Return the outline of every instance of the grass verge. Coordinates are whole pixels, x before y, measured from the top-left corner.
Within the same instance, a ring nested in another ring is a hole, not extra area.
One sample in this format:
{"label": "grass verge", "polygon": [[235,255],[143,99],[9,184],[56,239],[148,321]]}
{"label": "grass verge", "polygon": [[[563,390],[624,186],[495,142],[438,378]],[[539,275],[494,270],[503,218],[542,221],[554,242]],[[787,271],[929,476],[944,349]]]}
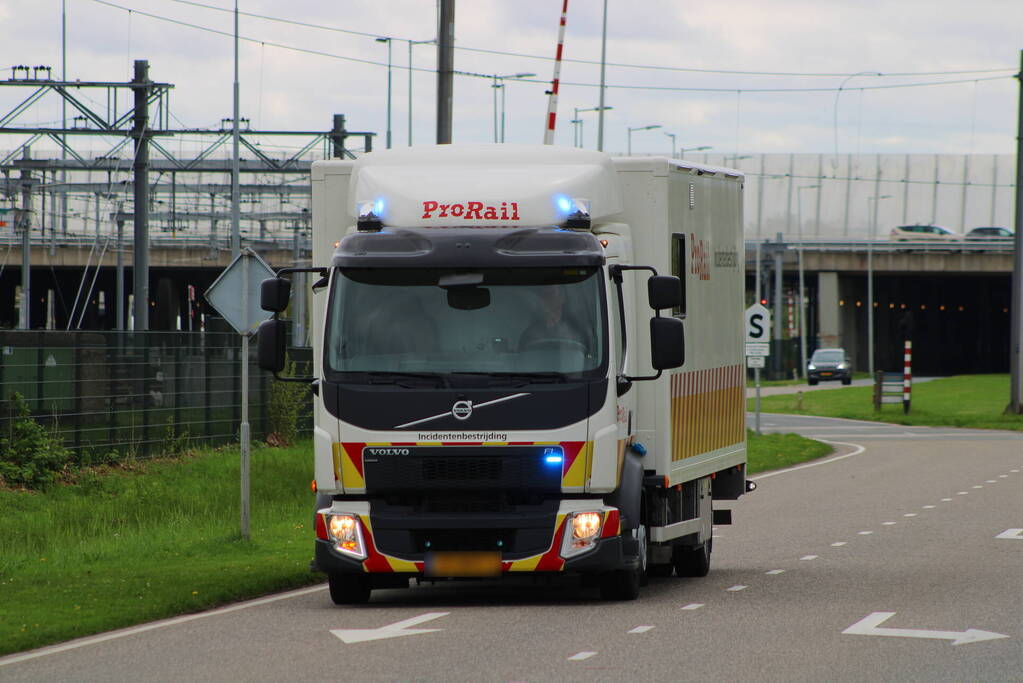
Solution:
{"label": "grass verge", "polygon": [[236,449],[209,451],[172,460],[147,462],[128,470],[82,472],[73,484],[54,486],[44,492],[0,491],[0,655],[144,622],[197,611],[228,602],[313,583],[321,579],[307,570],[312,551],[311,517],[314,499],[308,485],[313,473],[309,443],[285,449],[252,448],[250,541],[241,540],[239,529],[239,457]]}
{"label": "grass verge", "polygon": [[747,430],[747,473],[752,474],[787,467],[832,454],[833,449],[830,445],[794,434],[762,434],[758,436],[751,430]]}
{"label": "grass verge", "polygon": [[[902,404],[884,404],[879,414],[874,412],[872,401],[873,387],[844,387],[840,389],[761,397],[761,411],[766,412],[811,415],[874,421],[917,426],[949,426],[969,428],[1023,430],[1023,416],[1002,414],[1009,400],[1009,375],[971,375],[943,378],[913,385],[911,410],[908,415],[903,414]],[[753,409],[753,401],[748,401],[749,410]]]}

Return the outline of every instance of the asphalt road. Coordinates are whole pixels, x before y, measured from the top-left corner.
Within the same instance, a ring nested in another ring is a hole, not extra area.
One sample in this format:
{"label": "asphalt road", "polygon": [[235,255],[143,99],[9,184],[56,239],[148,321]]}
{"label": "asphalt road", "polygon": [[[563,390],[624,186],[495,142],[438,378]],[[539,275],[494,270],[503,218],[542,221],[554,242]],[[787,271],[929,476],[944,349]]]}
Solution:
{"label": "asphalt road", "polygon": [[[759,489],[732,505],[735,524],[716,529],[711,575],[700,579],[652,579],[637,602],[607,604],[569,581],[550,586],[463,583],[376,592],[369,606],[334,608],[322,586],[0,659],[0,681],[268,681],[301,679],[407,681],[717,680],[737,681],[1022,681],[1023,673],[1023,434],[896,426],[842,420],[767,415],[761,424],[765,430],[796,431],[837,444],[834,457],[757,477]],[[362,638],[400,633],[404,636],[369,640]]]}

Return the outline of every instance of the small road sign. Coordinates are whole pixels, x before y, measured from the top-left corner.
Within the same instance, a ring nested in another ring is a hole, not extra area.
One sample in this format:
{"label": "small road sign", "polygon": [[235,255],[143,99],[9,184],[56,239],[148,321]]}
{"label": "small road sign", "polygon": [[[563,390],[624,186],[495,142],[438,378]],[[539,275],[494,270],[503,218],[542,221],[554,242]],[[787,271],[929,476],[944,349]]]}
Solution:
{"label": "small road sign", "polygon": [[746,309],[745,314],[745,329],[747,342],[770,342],[772,338],[771,333],[771,316],[770,312],[766,307],[759,303],[755,303]]}
{"label": "small road sign", "polygon": [[747,368],[766,368],[766,360],[764,356],[751,356],[753,355],[747,357]]}
{"label": "small road sign", "polygon": [[770,356],[770,344],[767,342],[747,342],[745,345],[745,356]]}
{"label": "small road sign", "polygon": [[[205,298],[214,308],[240,335],[251,335],[255,333],[260,323],[270,318],[272,313],[263,310],[260,306],[260,288],[262,280],[275,277],[274,271],[254,252],[245,248],[234,259],[208,289],[205,293]],[[248,297],[243,296],[244,291],[248,291]]]}

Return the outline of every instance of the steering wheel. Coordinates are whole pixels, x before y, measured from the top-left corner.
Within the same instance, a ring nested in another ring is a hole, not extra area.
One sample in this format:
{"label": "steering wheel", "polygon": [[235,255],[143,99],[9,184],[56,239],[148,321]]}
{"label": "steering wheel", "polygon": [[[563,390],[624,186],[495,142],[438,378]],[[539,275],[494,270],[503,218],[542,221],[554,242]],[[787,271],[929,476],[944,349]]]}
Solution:
{"label": "steering wheel", "polygon": [[523,344],[523,349],[537,350],[546,349],[559,349],[563,347],[569,347],[577,350],[585,356],[588,352],[588,347],[583,343],[575,339],[554,337],[544,337],[531,340]]}

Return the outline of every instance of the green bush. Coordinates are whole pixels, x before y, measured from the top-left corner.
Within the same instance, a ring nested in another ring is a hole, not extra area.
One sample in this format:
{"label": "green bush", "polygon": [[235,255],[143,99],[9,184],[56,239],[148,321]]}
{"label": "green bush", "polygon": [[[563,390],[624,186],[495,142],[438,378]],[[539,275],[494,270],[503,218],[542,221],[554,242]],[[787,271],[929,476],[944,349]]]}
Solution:
{"label": "green bush", "polygon": [[[309,414],[311,410],[311,396],[309,384],[304,383],[288,382],[275,380],[270,385],[267,409],[267,443],[276,446],[287,446],[294,443],[298,434],[298,425],[301,418]],[[282,376],[296,376],[296,362],[288,360]]]}
{"label": "green bush", "polygon": [[26,402],[19,393],[14,393],[10,400],[0,402],[0,456],[0,485],[37,489],[44,488],[53,482],[57,474],[66,470],[70,462],[71,454],[64,446],[56,430],[50,431],[32,419]]}

